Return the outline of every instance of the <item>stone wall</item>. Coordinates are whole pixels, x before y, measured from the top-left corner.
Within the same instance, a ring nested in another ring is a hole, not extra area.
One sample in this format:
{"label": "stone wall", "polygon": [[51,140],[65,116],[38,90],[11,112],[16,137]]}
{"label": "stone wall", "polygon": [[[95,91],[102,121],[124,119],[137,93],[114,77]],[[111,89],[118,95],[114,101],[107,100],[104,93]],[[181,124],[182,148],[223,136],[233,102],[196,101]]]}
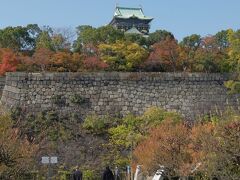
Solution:
{"label": "stone wall", "polygon": [[228,95],[227,90],[224,86],[224,82],[230,79],[234,75],[227,74],[182,73],[129,73],[105,72],[103,73],[12,73],[8,73],[6,77],[6,83],[1,100],[2,104],[6,107],[16,107],[20,106],[30,112],[38,112],[44,110],[56,110],[60,113],[66,114],[77,114],[83,116],[90,113],[102,115],[125,115],[129,113],[142,114],[148,107],[155,106],[161,107],[167,110],[174,110],[179,112],[189,120],[193,120],[196,116],[209,113],[218,110],[224,110],[229,106],[238,108],[238,100],[240,95]]}
{"label": "stone wall", "polygon": [[2,95],[2,92],[5,85],[5,77],[0,77],[0,95]]}

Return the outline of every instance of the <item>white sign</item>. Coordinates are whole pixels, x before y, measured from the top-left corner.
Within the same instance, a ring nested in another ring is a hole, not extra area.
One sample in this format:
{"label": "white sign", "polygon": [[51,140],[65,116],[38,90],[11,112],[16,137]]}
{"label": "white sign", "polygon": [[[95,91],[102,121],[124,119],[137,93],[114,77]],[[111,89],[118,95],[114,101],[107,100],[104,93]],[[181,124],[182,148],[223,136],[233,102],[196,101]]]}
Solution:
{"label": "white sign", "polygon": [[58,162],[58,157],[54,156],[50,157],[46,156],[43,156],[41,160],[41,163],[44,164],[57,164]]}
{"label": "white sign", "polygon": [[50,157],[50,163],[53,164],[57,164],[58,162],[58,158],[54,156],[52,157]]}
{"label": "white sign", "polygon": [[44,157],[43,156],[41,160],[42,164],[49,164],[50,162],[50,161],[49,157],[45,156]]}

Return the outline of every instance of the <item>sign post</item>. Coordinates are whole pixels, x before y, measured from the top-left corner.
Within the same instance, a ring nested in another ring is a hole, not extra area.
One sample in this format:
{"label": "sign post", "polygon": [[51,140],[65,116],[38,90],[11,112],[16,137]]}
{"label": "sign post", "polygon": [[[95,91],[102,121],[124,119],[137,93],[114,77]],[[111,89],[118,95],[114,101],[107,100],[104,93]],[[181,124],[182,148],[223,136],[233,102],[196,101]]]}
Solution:
{"label": "sign post", "polygon": [[41,163],[48,166],[47,180],[50,180],[51,176],[51,164],[57,164],[58,162],[58,158],[55,156],[43,156],[41,159]]}

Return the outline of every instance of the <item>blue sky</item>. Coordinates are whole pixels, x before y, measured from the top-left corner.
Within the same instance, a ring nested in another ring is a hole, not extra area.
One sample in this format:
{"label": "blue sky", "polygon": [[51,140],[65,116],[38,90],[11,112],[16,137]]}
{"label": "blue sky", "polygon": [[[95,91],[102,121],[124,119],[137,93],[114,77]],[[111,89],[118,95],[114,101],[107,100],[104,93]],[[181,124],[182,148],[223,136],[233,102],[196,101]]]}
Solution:
{"label": "blue sky", "polygon": [[152,24],[151,32],[157,29],[165,29],[172,32],[179,41],[186,36],[194,33],[202,35],[213,34],[221,30],[231,28],[236,29],[240,29],[240,0],[0,0],[0,29],[9,26],[26,25],[30,23],[36,23],[41,26],[46,25],[57,28],[66,27],[70,27],[74,28],[79,25],[83,25],[87,24],[97,27],[109,23],[112,17],[116,3],[122,6],[126,6],[133,7],[141,5],[146,15],[151,16],[155,18]]}

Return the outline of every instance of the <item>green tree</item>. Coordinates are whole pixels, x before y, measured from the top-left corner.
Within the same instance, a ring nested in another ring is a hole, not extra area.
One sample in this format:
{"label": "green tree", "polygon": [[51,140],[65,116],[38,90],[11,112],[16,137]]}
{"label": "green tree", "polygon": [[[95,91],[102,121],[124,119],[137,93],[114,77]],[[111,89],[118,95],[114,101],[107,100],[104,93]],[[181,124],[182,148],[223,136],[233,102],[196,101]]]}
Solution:
{"label": "green tree", "polygon": [[200,46],[201,40],[201,36],[196,34],[194,34],[189,36],[188,36],[184,38],[183,39],[180,43],[180,45],[190,50],[196,51],[199,46]]}
{"label": "green tree", "polygon": [[49,31],[44,30],[44,31],[41,32],[38,37],[36,43],[36,48],[39,49],[43,49],[54,50],[54,47],[51,36],[50,35]]}
{"label": "green tree", "polygon": [[190,72],[194,71],[194,66],[193,68],[195,61],[194,62],[197,49],[200,47],[201,41],[201,36],[196,34],[194,34],[183,38],[183,40],[179,43],[180,47],[180,57],[183,68],[184,71],[188,71]]}
{"label": "green tree", "polygon": [[88,53],[96,50],[93,48],[97,48],[98,45],[102,43],[113,43],[117,41],[115,40],[119,40],[123,39],[124,35],[121,31],[116,29],[111,26],[104,26],[97,28],[91,27],[93,26],[89,26],[83,25],[85,26],[81,26],[77,27],[77,34],[78,36],[76,41],[74,42],[73,47],[75,52],[79,52]]}
{"label": "green tree", "polygon": [[229,43],[228,34],[230,30],[223,30],[221,31],[217,33],[216,33],[215,37],[217,45],[221,50],[223,50],[229,47]]}
{"label": "green tree", "polygon": [[40,32],[40,28],[35,24],[30,24],[25,27],[20,26],[14,27],[8,27],[4,29],[0,30],[0,48],[9,48],[15,50],[13,51],[29,50],[33,50],[35,47],[36,38]]}
{"label": "green tree", "polygon": [[229,53],[230,59],[230,63],[233,71],[235,71],[240,72],[240,30],[238,30],[234,32],[233,30],[229,30],[228,33],[228,38],[230,45],[228,55]]}
{"label": "green tree", "polygon": [[116,43],[110,44],[100,44],[99,47],[100,55],[102,60],[108,64],[109,64],[111,70],[115,70],[124,71],[134,70],[136,68],[147,58],[148,52],[142,47],[135,43],[128,42],[124,41],[116,41]]}
{"label": "green tree", "polygon": [[212,72],[228,72],[229,70],[229,64],[227,60],[228,58],[226,51],[222,50],[219,46],[219,45],[215,36],[206,36],[201,39],[201,43],[197,50],[195,51],[194,58],[193,71],[207,72],[211,73]]}
{"label": "green tree", "polygon": [[98,44],[101,43],[105,43],[109,44],[110,43],[114,43],[118,40],[122,40],[124,37],[124,33],[121,31],[109,25],[108,26],[104,26],[97,28],[97,40]]}
{"label": "green tree", "polygon": [[57,29],[55,30],[50,27],[44,27],[43,29],[38,36],[36,42],[36,47],[37,49],[41,48],[46,49],[53,51],[70,51],[71,47],[71,43],[69,39],[71,35],[68,34],[72,32],[66,32],[69,30],[61,29]]}
{"label": "green tree", "polygon": [[148,41],[149,41],[149,45],[154,45],[152,44],[158,43],[167,39],[175,39],[173,34],[172,33],[165,30],[157,30],[154,32],[149,34]]}
{"label": "green tree", "polygon": [[133,43],[137,43],[139,45],[143,47],[148,48],[149,44],[148,38],[143,36],[139,34],[125,34],[125,41],[129,41]]}
{"label": "green tree", "polygon": [[238,76],[237,78],[230,81],[226,82],[226,87],[230,89],[230,93],[240,93],[240,30],[235,31],[231,30],[228,30],[228,39],[230,46],[229,44],[229,49],[228,53],[229,57],[229,63],[232,71],[238,74]]}

